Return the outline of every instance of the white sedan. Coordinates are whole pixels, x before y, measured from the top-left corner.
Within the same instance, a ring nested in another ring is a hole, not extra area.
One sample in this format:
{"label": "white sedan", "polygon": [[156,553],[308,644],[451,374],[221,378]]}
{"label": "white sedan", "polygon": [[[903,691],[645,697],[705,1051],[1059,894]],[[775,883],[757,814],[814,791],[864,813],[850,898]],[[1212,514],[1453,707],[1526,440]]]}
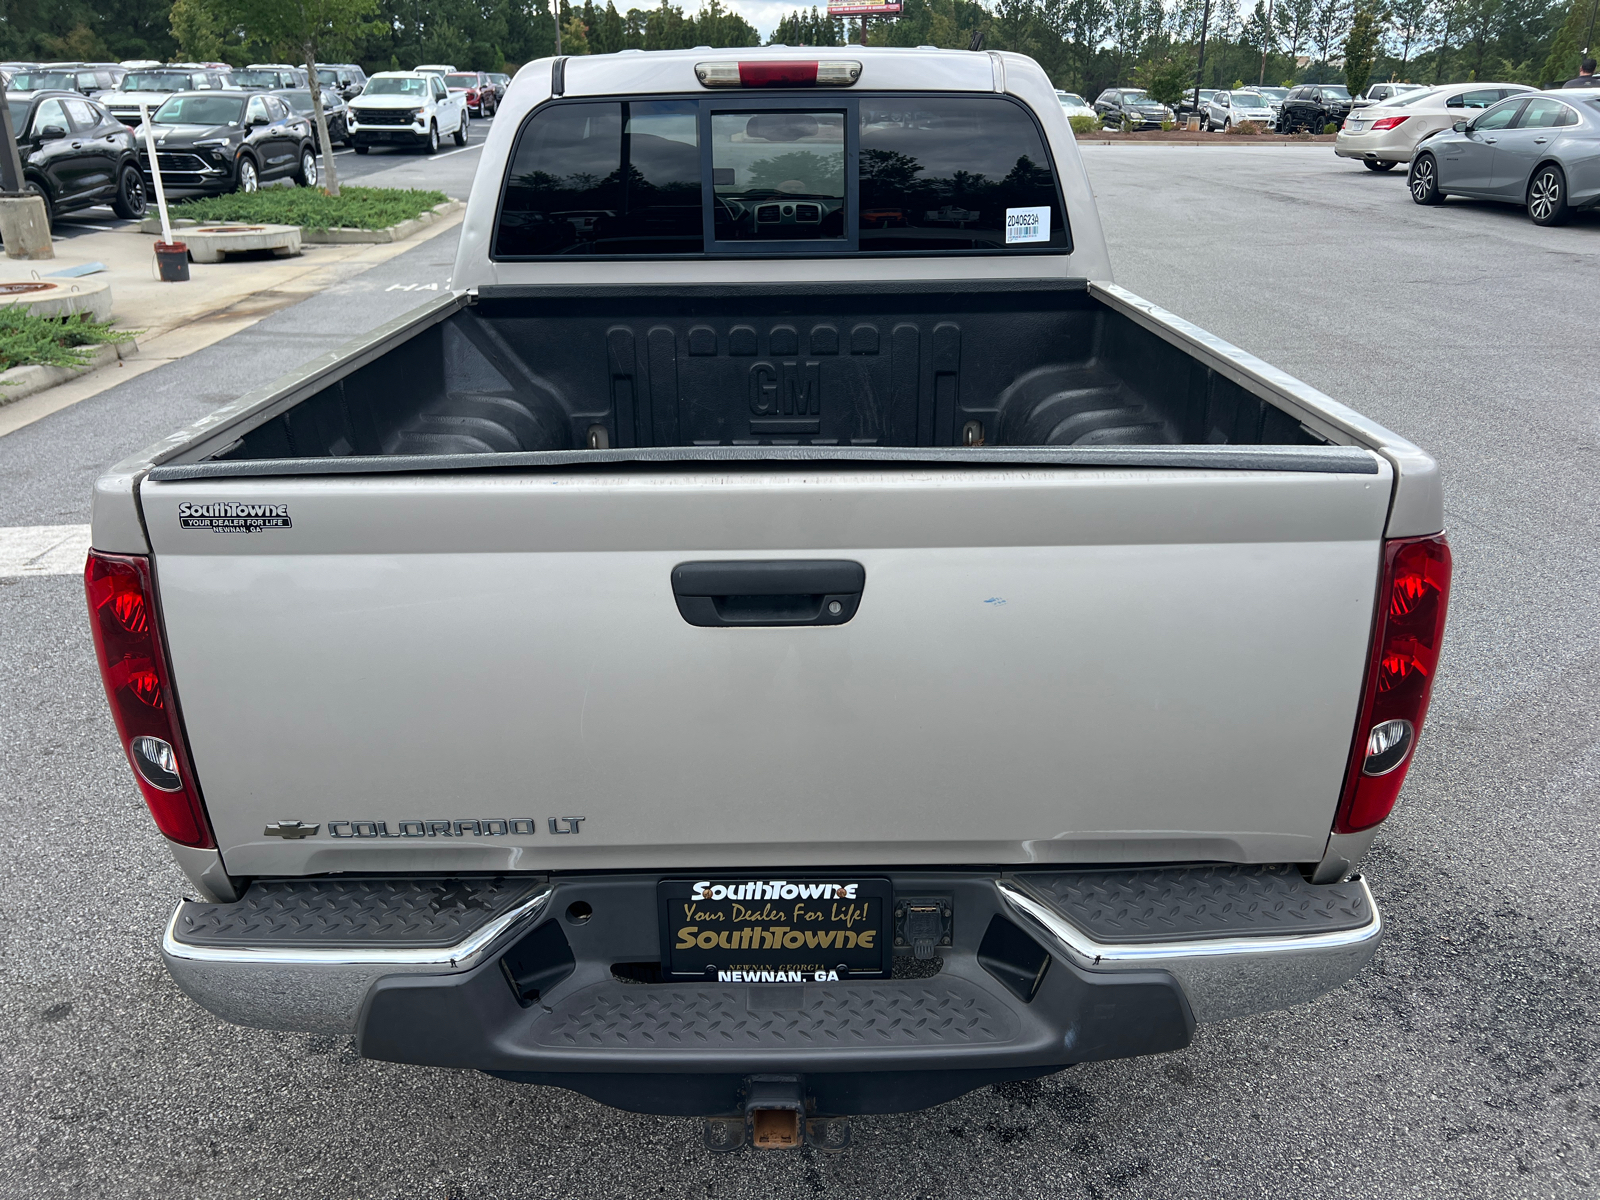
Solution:
{"label": "white sedan", "polygon": [[1086,103],[1082,97],[1073,93],[1057,90],[1056,95],[1062,106],[1063,111],[1069,120],[1073,117],[1080,116],[1092,118],[1096,116],[1095,109]]}
{"label": "white sedan", "polygon": [[1410,92],[1352,111],[1335,138],[1335,152],[1337,156],[1361,160],[1369,170],[1386,172],[1399,163],[1408,163],[1419,143],[1511,95],[1535,90],[1524,85],[1474,82]]}

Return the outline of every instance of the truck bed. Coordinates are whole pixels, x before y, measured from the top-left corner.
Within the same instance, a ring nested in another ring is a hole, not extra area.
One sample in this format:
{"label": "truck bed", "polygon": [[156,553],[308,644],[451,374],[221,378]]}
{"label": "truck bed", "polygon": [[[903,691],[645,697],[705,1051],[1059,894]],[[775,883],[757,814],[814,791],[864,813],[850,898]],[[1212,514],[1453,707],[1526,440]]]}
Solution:
{"label": "truck bed", "polygon": [[[183,434],[138,485],[197,770],[221,853],[236,874],[939,862],[1316,861],[1323,855],[1352,736],[1401,444],[1360,445],[1361,418],[1112,288],[1022,286],[998,292],[839,287],[831,297],[697,292],[666,305],[659,296],[501,294],[443,301]],[[770,602],[815,609],[813,623],[697,628],[694,603],[733,613],[757,597],[685,597],[676,573],[686,562],[807,570],[835,561],[860,574],[839,618],[818,615],[827,583]],[[819,357],[818,437],[775,434],[751,402],[774,338],[792,329],[809,354],[824,327],[841,330],[840,355]],[[284,514],[248,536],[220,536],[216,515],[257,505]],[[285,819],[328,824],[330,834],[302,840],[262,833]],[[848,354],[851,336],[877,328],[877,354]],[[741,329],[756,329],[756,354],[735,356]],[[435,821],[422,841],[388,834]],[[950,444],[975,423],[978,445]]]}
{"label": "truck bed", "polygon": [[471,306],[453,306],[375,359],[305,396],[209,457],[229,463],[332,457],[448,457],[605,449],[741,447],[887,448],[942,447],[1307,446],[1326,443],[1295,418],[1098,300],[1085,286],[1011,281],[1003,286],[833,285],[603,289],[488,288]]}

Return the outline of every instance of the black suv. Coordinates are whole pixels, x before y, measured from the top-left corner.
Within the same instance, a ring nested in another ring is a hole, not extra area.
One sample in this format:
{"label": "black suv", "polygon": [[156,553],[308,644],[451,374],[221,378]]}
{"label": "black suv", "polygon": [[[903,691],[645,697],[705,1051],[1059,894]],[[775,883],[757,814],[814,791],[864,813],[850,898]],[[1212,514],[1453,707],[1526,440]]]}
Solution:
{"label": "black suv", "polygon": [[119,217],[138,219],[146,214],[146,185],[140,172],[133,133],[98,104],[71,90],[6,96],[24,169],[26,191],[43,197],[51,221],[59,213],[98,204],[110,204]]}
{"label": "black suv", "polygon": [[1173,111],[1150,97],[1144,89],[1126,88],[1112,88],[1103,92],[1095,102],[1094,107],[1104,126],[1130,131],[1142,128],[1159,128],[1163,121],[1176,119]]}
{"label": "black suv", "polygon": [[318,80],[325,93],[329,90],[335,90],[346,102],[361,94],[365,87],[366,77],[360,67],[352,64],[328,64],[316,63]]}
{"label": "black suv", "polygon": [[[232,89],[176,93],[162,104],[151,120],[164,187],[175,190],[213,194],[257,191],[261,183],[280,178],[291,178],[301,186],[315,186],[318,180],[317,158],[309,121],[292,111],[278,95]],[[146,179],[151,178],[146,154],[141,153]]]}
{"label": "black suv", "polygon": [[1329,122],[1340,128],[1352,109],[1352,99],[1345,85],[1318,84],[1298,86],[1292,89],[1282,103],[1275,130],[1280,133],[1291,133],[1304,130],[1320,134]]}
{"label": "black suv", "polygon": [[[324,114],[331,142],[336,145],[350,145],[353,140],[349,130],[349,109],[345,101],[331,85],[322,85],[320,90]],[[278,90],[269,94],[281,99],[291,110],[305,119],[309,123],[316,150],[321,153],[320,136],[315,121],[314,107],[309,89]]]}

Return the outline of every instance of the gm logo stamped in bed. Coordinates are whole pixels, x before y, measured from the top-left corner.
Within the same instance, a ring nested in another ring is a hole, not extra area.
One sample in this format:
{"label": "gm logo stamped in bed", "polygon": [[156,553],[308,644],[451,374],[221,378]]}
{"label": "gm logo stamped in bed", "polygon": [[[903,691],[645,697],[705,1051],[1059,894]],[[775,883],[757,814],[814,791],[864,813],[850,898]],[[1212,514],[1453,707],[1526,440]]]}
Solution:
{"label": "gm logo stamped in bed", "polygon": [[185,529],[206,529],[222,533],[250,533],[293,528],[286,504],[259,503],[216,502],[204,504],[182,503],[178,506],[179,525]]}

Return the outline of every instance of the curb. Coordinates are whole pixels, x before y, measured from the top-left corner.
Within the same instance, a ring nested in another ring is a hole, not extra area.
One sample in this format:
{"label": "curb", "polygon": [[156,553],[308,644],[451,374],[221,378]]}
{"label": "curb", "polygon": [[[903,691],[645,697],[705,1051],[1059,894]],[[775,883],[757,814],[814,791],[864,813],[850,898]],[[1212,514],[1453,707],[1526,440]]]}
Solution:
{"label": "curb", "polygon": [[302,228],[302,241],[307,244],[381,244],[402,241],[420,232],[439,220],[465,208],[465,201],[449,200],[416,217],[381,230],[368,230],[344,228],[333,228],[323,231]]}
{"label": "curb", "polygon": [[[332,228],[325,231],[299,227],[302,244],[384,244],[402,241],[424,230],[439,220],[465,208],[465,202],[460,200],[448,200],[417,217],[380,230],[369,230],[346,228]],[[147,218],[140,225],[140,232],[159,235],[161,231],[159,217]],[[186,218],[172,221],[172,229],[176,231],[197,226],[199,222]],[[219,226],[229,222],[212,222]]]}
{"label": "curb", "polygon": [[100,345],[93,350],[90,362],[81,367],[62,367],[36,364],[15,367],[0,373],[0,407],[20,400],[131,356],[138,352],[137,341],[132,341],[119,345]]}

